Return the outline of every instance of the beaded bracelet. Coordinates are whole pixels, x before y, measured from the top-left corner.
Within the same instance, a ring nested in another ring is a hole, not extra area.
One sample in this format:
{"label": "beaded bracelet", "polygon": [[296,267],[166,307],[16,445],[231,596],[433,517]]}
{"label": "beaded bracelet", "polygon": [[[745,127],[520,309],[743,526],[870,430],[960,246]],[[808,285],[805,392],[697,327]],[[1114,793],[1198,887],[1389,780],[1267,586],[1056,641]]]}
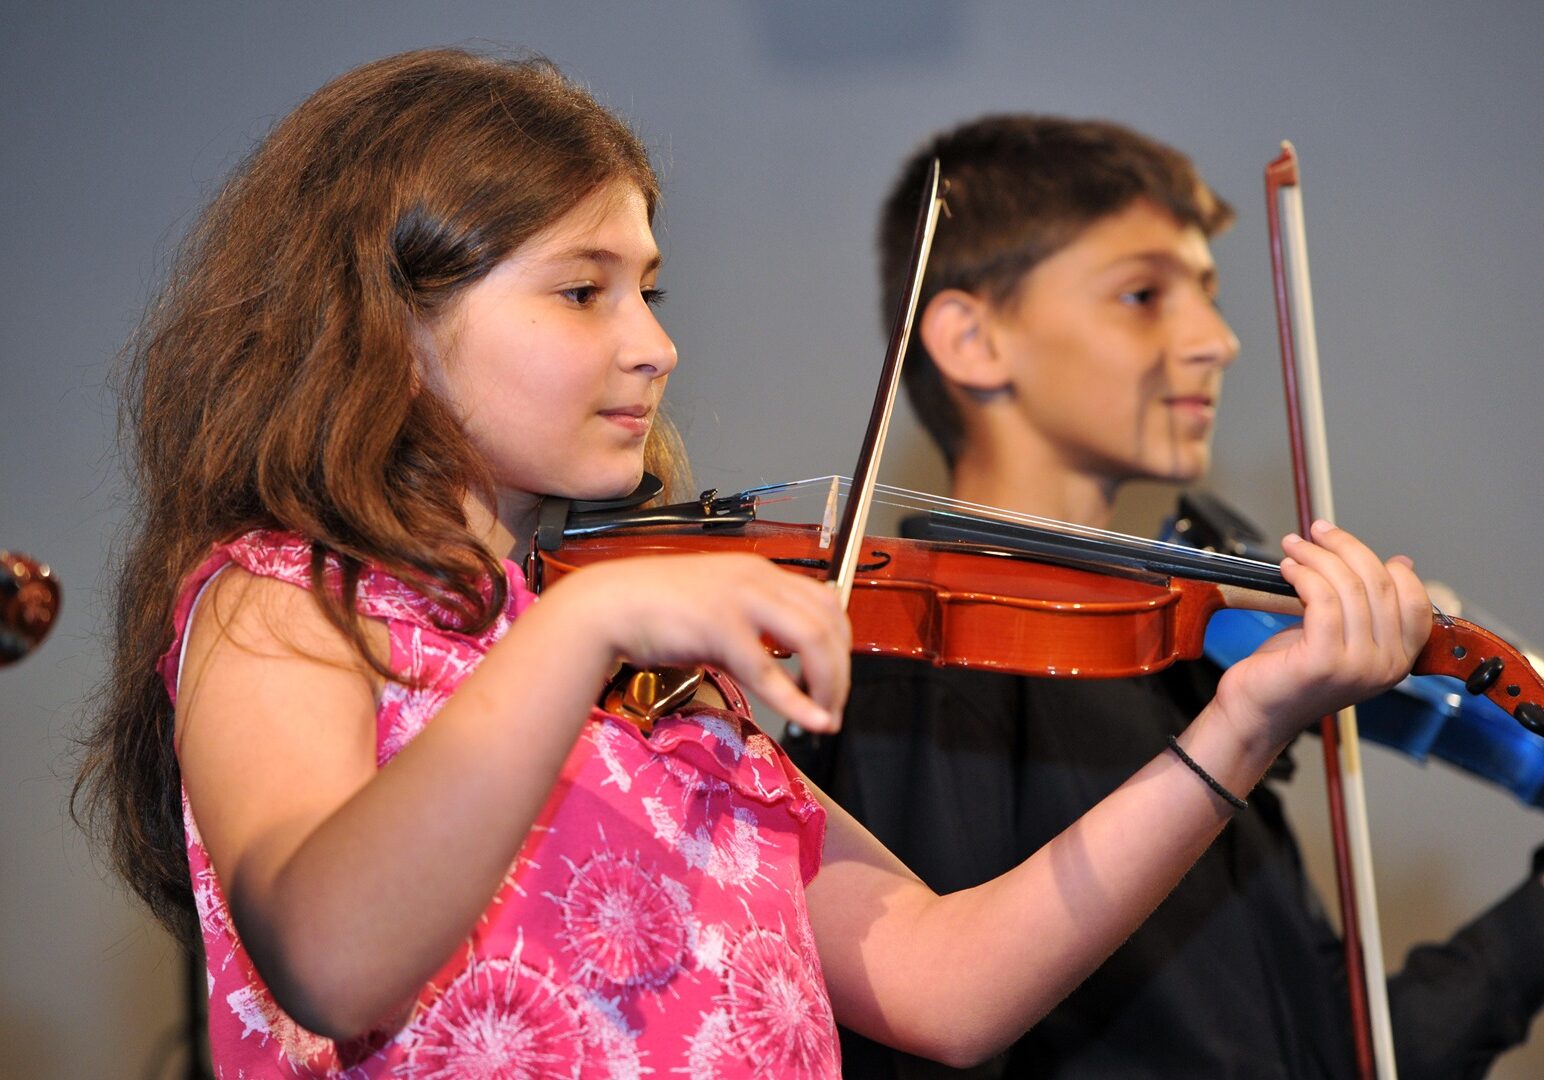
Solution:
{"label": "beaded bracelet", "polygon": [[1186,766],[1205,782],[1207,786],[1236,810],[1247,810],[1247,801],[1235,795],[1226,788],[1185,752],[1174,735],[1169,735],[1167,741],[1169,746]]}

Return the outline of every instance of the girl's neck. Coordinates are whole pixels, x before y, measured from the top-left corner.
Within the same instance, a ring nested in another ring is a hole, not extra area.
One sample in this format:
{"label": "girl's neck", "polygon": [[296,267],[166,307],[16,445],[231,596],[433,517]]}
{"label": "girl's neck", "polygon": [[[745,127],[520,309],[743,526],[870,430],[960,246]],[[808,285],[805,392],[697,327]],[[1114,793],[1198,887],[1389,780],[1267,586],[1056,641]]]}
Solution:
{"label": "girl's neck", "polygon": [[495,557],[520,562],[523,558],[534,530],[540,497],[525,493],[500,493],[495,509],[491,509],[481,496],[468,494],[464,502],[464,508],[470,530],[488,549]]}

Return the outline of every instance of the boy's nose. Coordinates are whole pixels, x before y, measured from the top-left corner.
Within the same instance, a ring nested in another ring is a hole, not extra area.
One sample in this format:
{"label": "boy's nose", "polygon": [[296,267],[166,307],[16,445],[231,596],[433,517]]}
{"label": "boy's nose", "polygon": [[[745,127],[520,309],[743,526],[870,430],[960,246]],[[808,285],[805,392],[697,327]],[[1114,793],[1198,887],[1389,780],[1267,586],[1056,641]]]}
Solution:
{"label": "boy's nose", "polygon": [[1204,362],[1226,367],[1236,359],[1239,351],[1239,342],[1231,327],[1209,298],[1197,298],[1183,324],[1178,350],[1181,357],[1189,361]]}

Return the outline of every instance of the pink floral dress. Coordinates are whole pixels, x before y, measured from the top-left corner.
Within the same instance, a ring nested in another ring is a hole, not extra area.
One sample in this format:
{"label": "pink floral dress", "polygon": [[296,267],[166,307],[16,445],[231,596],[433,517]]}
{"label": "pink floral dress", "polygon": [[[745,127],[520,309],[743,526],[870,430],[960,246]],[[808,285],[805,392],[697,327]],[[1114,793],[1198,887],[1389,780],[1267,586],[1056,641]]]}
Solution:
{"label": "pink floral dress", "polygon": [[[303,1029],[277,1006],[244,950],[185,796],[188,857],[207,959],[210,1038],[217,1075],[227,1080],[262,1077],[607,1078],[835,1077],[840,1072],[835,1029],[806,910],[804,888],[819,866],[825,814],[777,746],[751,722],[743,697],[727,678],[714,675],[730,709],[694,708],[658,722],[646,738],[636,726],[596,709],[587,721],[537,822],[479,921],[401,1019],[355,1043],[337,1044]],[[509,563],[510,603],[491,629],[476,637],[437,630],[434,606],[383,572],[361,574],[358,609],[388,626],[392,665],[419,688],[387,683],[377,708],[377,761],[382,766],[421,731],[490,647],[535,599]],[[294,534],[253,533],[218,548],[187,582],[176,612],[174,641],[160,667],[173,700],[187,622],[203,586],[228,565],[309,588],[309,545]]]}

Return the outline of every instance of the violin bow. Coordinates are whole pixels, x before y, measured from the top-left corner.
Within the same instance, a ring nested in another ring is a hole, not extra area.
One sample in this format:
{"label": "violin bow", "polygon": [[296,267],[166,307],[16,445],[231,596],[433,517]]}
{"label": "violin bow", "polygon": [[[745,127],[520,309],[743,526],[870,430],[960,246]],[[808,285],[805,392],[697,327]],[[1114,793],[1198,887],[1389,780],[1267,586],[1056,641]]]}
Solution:
{"label": "violin bow", "polygon": [[905,294],[895,315],[878,387],[848,495],[834,540],[827,581],[839,594],[843,609],[847,607],[856,573],[861,542],[872,505],[878,469],[899,386],[901,369],[912,329],[926,267],[942,204],[940,193],[941,162],[934,157],[925,181],[915,229]]}
{"label": "violin bow", "polygon": [[[1351,706],[1320,722],[1358,1076],[1362,1080],[1395,1080],[1397,1075],[1370,846],[1370,839],[1356,711]],[[1281,154],[1265,168],[1267,218],[1299,531],[1306,537],[1316,515],[1335,520],[1308,263],[1298,159],[1292,143],[1283,140]]]}

